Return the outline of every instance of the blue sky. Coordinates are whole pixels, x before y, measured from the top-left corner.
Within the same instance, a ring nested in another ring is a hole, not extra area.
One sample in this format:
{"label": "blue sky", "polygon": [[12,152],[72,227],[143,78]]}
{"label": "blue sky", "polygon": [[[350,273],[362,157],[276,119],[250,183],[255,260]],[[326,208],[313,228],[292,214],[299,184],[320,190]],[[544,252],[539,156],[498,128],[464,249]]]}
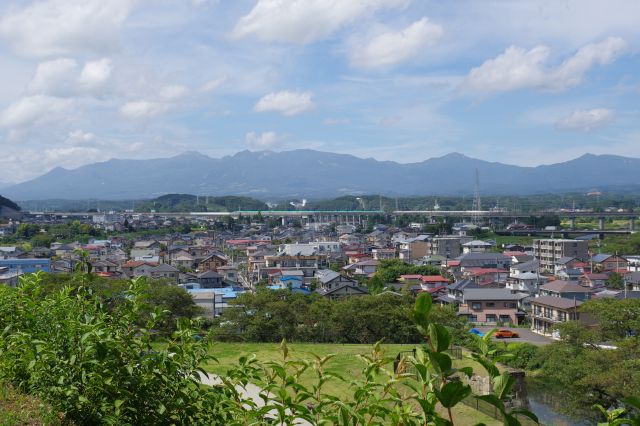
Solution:
{"label": "blue sky", "polygon": [[640,59],[638,55],[640,2],[633,0],[466,1],[392,0],[58,0],[24,1],[4,0],[0,5],[0,173],[0,184],[30,179],[57,166],[71,168],[111,158],[155,158],[193,150],[217,157],[244,150],[308,148],[402,162],[414,162],[456,151],[477,158],[522,165],[548,164],[575,158],[587,152],[640,156]]}

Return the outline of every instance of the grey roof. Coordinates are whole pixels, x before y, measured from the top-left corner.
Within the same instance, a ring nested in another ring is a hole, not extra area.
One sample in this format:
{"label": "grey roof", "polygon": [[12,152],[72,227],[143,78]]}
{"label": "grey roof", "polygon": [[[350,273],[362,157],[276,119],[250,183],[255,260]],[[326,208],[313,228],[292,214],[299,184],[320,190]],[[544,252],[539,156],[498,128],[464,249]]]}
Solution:
{"label": "grey roof", "polygon": [[565,256],[560,258],[556,261],[557,266],[558,265],[564,265],[572,261],[577,260],[575,257],[567,256]]}
{"label": "grey roof", "polygon": [[458,257],[457,260],[487,260],[496,261],[494,260],[510,261],[511,258],[501,253],[489,253],[473,252],[469,252]]}
{"label": "grey roof", "polygon": [[625,282],[629,283],[634,284],[640,283],[640,272],[635,271],[637,272],[629,272],[624,275],[624,278]]}
{"label": "grey roof", "polygon": [[316,271],[315,275],[322,284],[325,284],[340,276],[340,274],[339,273],[329,269],[322,269],[324,270],[320,270]]}
{"label": "grey roof", "polygon": [[220,274],[214,271],[209,270],[202,273],[198,274],[197,278],[221,278],[224,277]]}
{"label": "grey roof", "polygon": [[324,295],[335,293],[342,289],[347,288],[351,290],[351,292],[356,293],[367,294],[368,290],[367,287],[359,286],[350,283],[346,283],[335,287],[335,288],[328,290],[322,288],[317,290],[317,293]]}
{"label": "grey roof", "polygon": [[179,269],[169,264],[165,263],[162,263],[152,269],[155,272],[179,272]]}
{"label": "grey roof", "polygon": [[576,283],[562,280],[556,280],[543,285],[539,289],[548,291],[559,292],[587,293],[591,291],[590,290],[577,284]]}
{"label": "grey roof", "polygon": [[531,300],[531,304],[538,304],[557,308],[564,309],[568,309],[579,306],[583,303],[573,299],[559,297],[547,296],[540,296]]}
{"label": "grey roof", "polygon": [[607,260],[609,258],[613,256],[612,254],[607,254],[601,253],[603,254],[598,254],[594,255],[591,259],[591,261],[598,263],[600,263]]}
{"label": "grey roof", "polygon": [[539,260],[535,259],[529,261],[512,265],[511,268],[516,270],[523,271],[537,270],[539,268],[540,264]]}
{"label": "grey roof", "polygon": [[516,293],[512,293],[509,289],[495,288],[488,288],[484,289],[466,289],[463,294],[464,301],[484,301],[499,300],[518,301],[527,297],[527,295]]}

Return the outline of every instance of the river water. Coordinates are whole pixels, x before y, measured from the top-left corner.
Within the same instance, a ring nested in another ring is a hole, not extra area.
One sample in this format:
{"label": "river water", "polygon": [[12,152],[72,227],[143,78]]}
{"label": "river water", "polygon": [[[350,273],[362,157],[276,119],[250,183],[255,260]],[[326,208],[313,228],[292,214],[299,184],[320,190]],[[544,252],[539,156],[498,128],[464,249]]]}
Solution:
{"label": "river water", "polygon": [[572,406],[568,401],[568,396],[563,390],[558,387],[551,386],[535,378],[526,377],[528,402],[531,411],[537,415],[541,423],[548,426],[589,426],[597,424],[597,412],[588,405],[578,409],[574,408],[573,409],[567,408]]}

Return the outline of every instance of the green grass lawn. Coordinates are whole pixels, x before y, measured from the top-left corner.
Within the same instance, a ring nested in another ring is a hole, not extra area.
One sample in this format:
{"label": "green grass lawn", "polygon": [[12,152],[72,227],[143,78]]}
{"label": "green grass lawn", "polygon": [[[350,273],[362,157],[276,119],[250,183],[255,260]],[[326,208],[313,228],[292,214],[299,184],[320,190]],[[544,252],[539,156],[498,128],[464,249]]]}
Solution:
{"label": "green grass lawn", "polygon": [[[364,365],[357,357],[358,354],[371,354],[372,345],[345,344],[331,344],[289,343],[289,359],[298,360],[304,359],[309,360],[313,359],[313,355],[324,356],[331,354],[336,356],[327,363],[327,369],[345,378],[345,382],[336,380],[328,382],[325,386],[325,392],[341,397],[350,395],[350,382],[360,377],[360,372]],[[237,364],[240,356],[255,356],[260,362],[277,361],[282,361],[282,355],[279,349],[279,344],[263,343],[214,343],[211,349],[211,355],[217,358],[218,363],[209,363],[204,366],[205,370],[222,376],[232,367]],[[456,424],[474,424],[482,422],[489,426],[501,424],[499,422],[467,406],[461,404],[453,410],[454,419]],[[386,344],[382,346],[386,356],[393,358],[401,351],[411,351],[416,345]],[[460,360],[454,360],[454,366],[458,367],[471,366],[480,375],[486,374],[483,368],[471,359],[464,358]],[[313,383],[314,379],[313,372],[304,372],[300,380],[305,386]],[[446,415],[445,411],[441,409],[441,414]],[[390,360],[389,369],[393,368]]]}

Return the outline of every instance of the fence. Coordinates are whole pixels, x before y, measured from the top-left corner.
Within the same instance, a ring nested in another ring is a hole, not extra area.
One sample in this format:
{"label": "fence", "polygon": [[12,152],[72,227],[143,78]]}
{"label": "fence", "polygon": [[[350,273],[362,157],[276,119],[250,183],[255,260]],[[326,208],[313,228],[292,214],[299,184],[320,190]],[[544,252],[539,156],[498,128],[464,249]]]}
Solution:
{"label": "fence", "polygon": [[[499,410],[494,406],[487,402],[477,398],[473,395],[472,395],[462,400],[462,403],[486,415],[499,421],[504,421],[503,417]],[[536,423],[529,418],[525,416],[519,415],[515,415],[523,426],[530,426],[534,425],[545,426],[544,424],[540,423]]]}

